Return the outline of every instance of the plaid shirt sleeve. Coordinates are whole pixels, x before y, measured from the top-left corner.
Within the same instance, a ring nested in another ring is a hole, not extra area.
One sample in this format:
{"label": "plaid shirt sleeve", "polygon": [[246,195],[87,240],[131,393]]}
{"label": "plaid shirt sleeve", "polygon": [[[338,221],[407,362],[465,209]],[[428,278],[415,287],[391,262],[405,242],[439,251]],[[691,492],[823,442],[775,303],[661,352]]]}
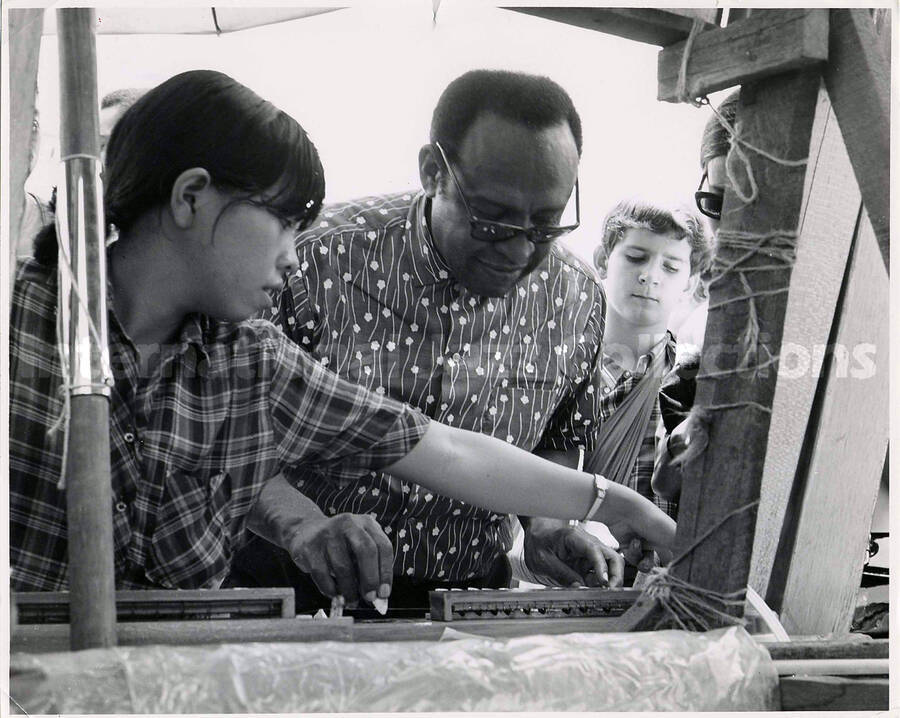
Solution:
{"label": "plaid shirt sleeve", "polygon": [[407,404],[371,392],[347,381],[327,369],[279,332],[270,338],[274,359],[269,401],[275,435],[277,459],[285,465],[329,467],[339,465],[343,469],[377,470],[395,462],[407,454],[425,434],[429,421],[427,417]]}

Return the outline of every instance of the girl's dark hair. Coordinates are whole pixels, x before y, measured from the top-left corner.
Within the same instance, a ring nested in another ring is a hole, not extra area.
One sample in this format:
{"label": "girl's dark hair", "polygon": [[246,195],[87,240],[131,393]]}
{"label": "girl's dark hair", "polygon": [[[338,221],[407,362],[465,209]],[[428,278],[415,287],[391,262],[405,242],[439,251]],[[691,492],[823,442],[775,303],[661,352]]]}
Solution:
{"label": "girl's dark hair", "polygon": [[176,178],[184,171],[197,166],[207,169],[216,187],[252,196],[267,192],[265,206],[305,228],[318,215],[325,192],[324,173],[316,148],[301,126],[294,119],[226,74],[208,70],[196,70],[180,73],[147,92],[122,115],[111,133],[106,156],[104,202],[107,222],[126,232],[141,215],[166,203]]}

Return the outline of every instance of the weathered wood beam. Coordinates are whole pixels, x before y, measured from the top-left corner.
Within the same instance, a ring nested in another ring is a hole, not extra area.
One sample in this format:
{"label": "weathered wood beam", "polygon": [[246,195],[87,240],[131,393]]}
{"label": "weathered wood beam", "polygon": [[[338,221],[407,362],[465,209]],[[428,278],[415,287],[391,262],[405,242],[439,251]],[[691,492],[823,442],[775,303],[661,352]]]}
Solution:
{"label": "weathered wood beam", "polygon": [[[695,37],[688,60],[685,85],[689,96],[699,97],[715,91],[785,72],[816,67],[828,58],[828,11],[812,9],[759,10],[747,18],[723,28],[700,33]],[[686,40],[660,50],[658,61],[658,100],[676,102],[683,101],[678,91],[678,82]]]}
{"label": "weathered wood beam", "polygon": [[713,8],[668,9],[632,8],[556,7],[509,7],[505,9],[622,37],[631,40],[665,47],[684,39],[689,35],[694,19],[701,20],[711,28],[716,28],[720,11]]}
{"label": "weathered wood beam", "polygon": [[32,143],[34,137],[32,129],[35,118],[35,103],[41,33],[44,9],[10,9],[8,13],[7,35],[9,39],[10,86],[9,163],[9,241],[8,250],[10,288],[16,265],[16,251],[20,243],[20,230],[25,210],[25,198],[24,185],[30,171],[31,154],[37,150]]}
{"label": "weathered wood beam", "polygon": [[788,365],[783,367],[776,387],[769,436],[775,438],[770,442],[766,457],[749,584],[762,596],[766,597],[772,569],[776,561],[782,527],[793,490],[802,447],[810,419],[810,413],[820,381],[820,371],[828,342],[860,212],[861,199],[846,150],[826,91],[820,87],[811,144],[798,251],[784,323],[783,345],[788,347]]}
{"label": "weathered wood beam", "polygon": [[[725,520],[727,515],[759,499],[778,366],[774,359],[779,355],[791,273],[789,261],[774,270],[762,268],[778,266],[773,245],[763,241],[767,235],[786,239],[798,229],[803,201],[805,166],[782,165],[747,149],[747,155],[759,190],[756,200],[744,205],[730,186],[726,190],[719,236],[718,260],[736,265],[711,284],[709,314],[695,406],[710,412],[709,447],[687,470],[681,496],[674,554],[687,556],[668,569],[673,576],[697,587],[723,593],[741,591],[747,586],[757,512],[749,510]],[[816,72],[786,74],[743,86],[735,124],[741,138],[777,157],[792,160],[807,158],[820,80]],[[653,627],[662,613],[646,610],[650,603],[644,599],[622,617],[622,627],[637,630]],[[749,252],[738,244],[738,237],[755,238],[761,249]],[[727,612],[742,616],[743,606],[731,607]],[[755,337],[747,338],[748,329],[755,329]],[[732,156],[733,165],[740,168],[742,163]],[[697,543],[708,530],[713,534]]]}
{"label": "weathered wood beam", "polygon": [[790,642],[763,643],[773,660],[811,659],[819,660],[843,658],[848,659],[883,659],[889,657],[889,639],[863,640],[869,638],[863,634],[847,634],[846,639],[818,640],[801,640],[794,639]]}
{"label": "weathered wood beam", "polygon": [[850,678],[826,676],[794,676],[780,678],[781,711],[838,711],[889,710],[889,678]]}
{"label": "weathered wood beam", "polygon": [[[777,558],[790,558],[790,562],[776,560],[767,601],[778,612],[788,633],[840,633],[849,631],[856,602],[889,434],[889,282],[870,223],[863,215],[832,336],[834,354],[826,364],[826,378],[820,385],[804,447],[805,461],[798,469],[799,505],[793,508],[792,524],[786,524]],[[793,538],[785,534],[793,529]]]}
{"label": "weathered wood beam", "polygon": [[834,9],[830,11],[829,61],[824,71],[825,82],[878,244],[886,267],[889,267],[890,194],[890,64],[883,50],[884,42],[878,37],[873,19],[867,9]]}

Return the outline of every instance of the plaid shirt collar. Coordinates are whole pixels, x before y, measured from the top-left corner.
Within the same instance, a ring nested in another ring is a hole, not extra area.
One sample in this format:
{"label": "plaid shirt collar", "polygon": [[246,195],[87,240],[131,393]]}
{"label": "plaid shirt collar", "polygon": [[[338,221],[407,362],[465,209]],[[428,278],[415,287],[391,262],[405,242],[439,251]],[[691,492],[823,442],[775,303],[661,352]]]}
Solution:
{"label": "plaid shirt collar", "polygon": [[[160,357],[161,362],[168,362],[181,355],[186,354],[194,360],[192,368],[196,370],[205,361],[208,372],[227,371],[227,362],[221,361],[213,362],[208,348],[214,340],[215,334],[214,323],[208,316],[196,313],[191,313],[185,317],[178,333],[178,338],[176,342],[165,347]],[[107,302],[110,332],[110,338],[122,343],[137,355],[139,351],[117,316],[115,309],[115,288],[109,275],[107,281]]]}
{"label": "plaid shirt collar", "polygon": [[626,373],[630,376],[642,377],[652,363],[657,351],[664,347],[666,354],[666,367],[674,366],[676,354],[676,341],[672,332],[667,330],[664,336],[645,354],[640,357],[633,371],[627,372],[616,362],[612,355],[604,353],[603,358],[602,369],[607,385],[614,386]]}

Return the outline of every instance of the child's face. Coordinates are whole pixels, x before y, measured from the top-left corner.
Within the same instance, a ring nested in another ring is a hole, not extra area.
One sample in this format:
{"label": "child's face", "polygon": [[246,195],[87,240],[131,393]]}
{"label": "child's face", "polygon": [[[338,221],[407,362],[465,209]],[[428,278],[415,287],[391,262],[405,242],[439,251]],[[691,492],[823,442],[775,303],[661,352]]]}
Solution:
{"label": "child's face", "polygon": [[672,233],[660,234],[641,228],[632,228],[627,231],[609,254],[604,284],[610,309],[632,326],[654,332],[665,331],[671,315],[680,302],[689,297],[694,288],[690,262],[691,247],[687,239],[677,239]]}

